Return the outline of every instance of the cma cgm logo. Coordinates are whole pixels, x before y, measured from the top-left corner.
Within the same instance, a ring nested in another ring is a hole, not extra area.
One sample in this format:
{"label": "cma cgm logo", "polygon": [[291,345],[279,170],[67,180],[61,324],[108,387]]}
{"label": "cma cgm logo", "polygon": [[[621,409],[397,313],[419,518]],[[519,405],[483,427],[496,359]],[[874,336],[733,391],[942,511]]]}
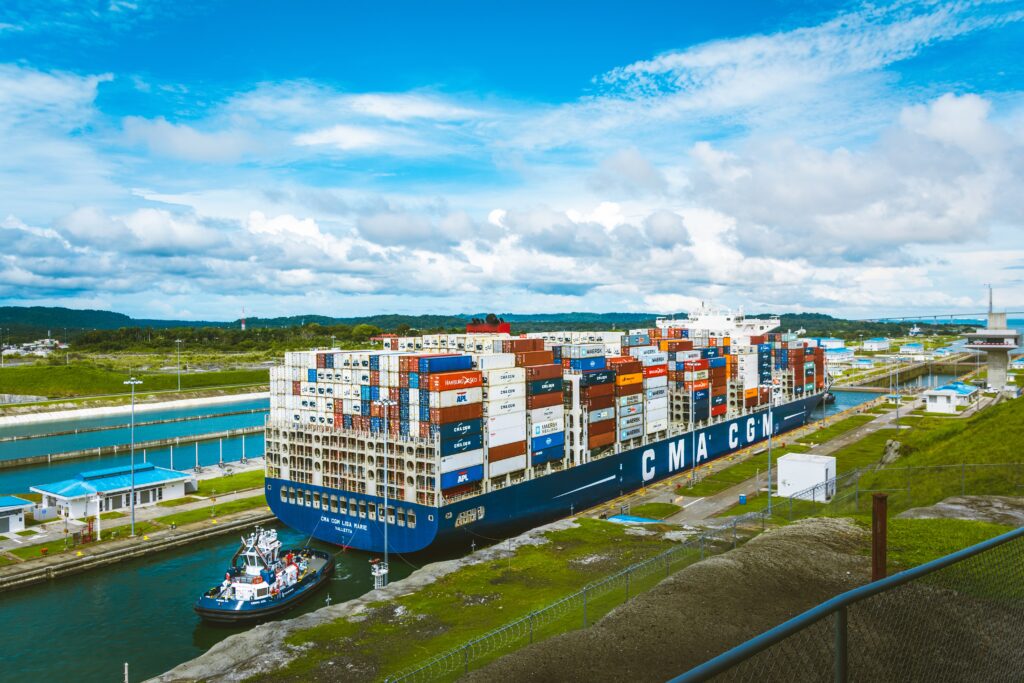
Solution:
{"label": "cma cgm logo", "polygon": [[[743,421],[739,420],[728,425],[728,448],[732,450],[751,444],[760,438],[764,438],[772,429],[769,413],[762,414],[760,434],[758,434],[756,417],[750,417]],[[668,444],[668,474],[682,469],[686,461],[686,447],[691,437],[685,436]],[[642,455],[642,473],[643,481],[650,481],[656,477],[656,457],[654,449],[646,449]],[[708,459],[707,432],[701,432],[695,440],[695,456],[691,466],[694,467],[703,461]],[[741,434],[741,424],[743,429]]]}

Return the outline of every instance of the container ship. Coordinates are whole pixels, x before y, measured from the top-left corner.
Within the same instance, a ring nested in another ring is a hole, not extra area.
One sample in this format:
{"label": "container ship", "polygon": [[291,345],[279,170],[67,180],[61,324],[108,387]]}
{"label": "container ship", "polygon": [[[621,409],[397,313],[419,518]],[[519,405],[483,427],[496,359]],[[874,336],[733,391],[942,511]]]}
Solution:
{"label": "container ship", "polygon": [[513,336],[507,324],[467,326],[466,334],[384,337],[382,349],[366,351],[318,350],[286,353],[284,364],[270,370],[271,403],[266,426],[266,497],[273,512],[288,526],[326,542],[372,552],[383,552],[386,527],[389,552],[410,553],[441,544],[490,541],[588,508],[806,424],[826,389],[823,349],[808,347],[791,334],[772,332],[780,322],[704,307],[684,318],[659,318],[653,328],[616,332],[547,332]]}

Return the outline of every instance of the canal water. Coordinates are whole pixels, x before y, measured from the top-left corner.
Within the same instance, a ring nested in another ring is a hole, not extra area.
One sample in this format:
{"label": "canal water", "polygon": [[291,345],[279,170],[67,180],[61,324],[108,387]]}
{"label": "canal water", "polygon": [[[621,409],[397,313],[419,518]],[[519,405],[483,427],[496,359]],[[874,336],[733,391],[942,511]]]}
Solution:
{"label": "canal water", "polygon": [[[0,593],[0,624],[4,624],[0,666],[0,683],[35,681],[106,683],[122,680],[124,662],[128,662],[133,683],[157,675],[201,654],[226,637],[247,628],[204,625],[192,611],[192,603],[202,593],[218,583],[238,544],[237,535],[227,535],[188,546],[17,591]],[[337,556],[337,572],[332,583],[282,618],[291,617],[323,607],[329,593],[333,605],[357,597],[372,589],[368,554],[348,550]],[[392,581],[407,577],[414,569],[404,558],[392,554],[390,560]],[[285,548],[305,545],[307,538],[280,526],[279,533]],[[311,543],[315,547],[338,553],[338,547]],[[419,565],[431,560],[418,558],[413,561]]]}

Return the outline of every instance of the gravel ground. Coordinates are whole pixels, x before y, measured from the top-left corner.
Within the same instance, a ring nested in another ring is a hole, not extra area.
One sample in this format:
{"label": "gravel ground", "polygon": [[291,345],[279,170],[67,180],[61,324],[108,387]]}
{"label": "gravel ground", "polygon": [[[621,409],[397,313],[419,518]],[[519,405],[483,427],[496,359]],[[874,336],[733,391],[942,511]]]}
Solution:
{"label": "gravel ground", "polygon": [[940,518],[974,520],[1012,526],[1024,526],[1024,499],[1015,497],[995,496],[955,496],[943,500],[931,506],[909,509],[897,515],[897,518],[912,519],[935,519]]}
{"label": "gravel ground", "polygon": [[502,658],[462,679],[472,681],[664,681],[833,596],[865,582],[869,576],[868,533],[846,520],[812,519],[767,532],[735,550],[688,567],[632,601],[612,611],[591,628],[554,637]]}

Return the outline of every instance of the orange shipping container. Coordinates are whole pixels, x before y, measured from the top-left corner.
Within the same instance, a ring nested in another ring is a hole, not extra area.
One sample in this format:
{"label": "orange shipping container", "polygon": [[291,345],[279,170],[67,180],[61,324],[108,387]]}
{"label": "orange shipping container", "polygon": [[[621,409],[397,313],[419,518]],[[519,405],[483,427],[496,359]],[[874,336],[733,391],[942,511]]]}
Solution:
{"label": "orange shipping container", "polygon": [[588,428],[588,432],[591,437],[598,435],[609,433],[615,434],[614,433],[617,421],[612,419],[591,423]]}
{"label": "orange shipping container", "polygon": [[488,462],[495,462],[525,454],[527,449],[527,443],[525,440],[499,446],[489,447],[487,453]]}
{"label": "orange shipping container", "polygon": [[642,393],[644,390],[642,383],[614,387],[616,396],[627,396]]}
{"label": "orange shipping container", "polygon": [[[606,434],[592,435],[588,436],[588,448],[592,449],[604,446],[611,445],[615,439],[615,433],[613,431]],[[608,421],[609,423],[613,423],[615,421]]]}
{"label": "orange shipping container", "polygon": [[459,371],[434,374],[429,375],[429,387],[430,391],[437,392],[455,389],[464,389],[482,386],[482,374],[478,371]]}
{"label": "orange shipping container", "polygon": [[616,386],[624,386],[636,384],[641,384],[643,380],[643,372],[635,372],[637,373],[622,374],[618,374],[616,378]]}
{"label": "orange shipping container", "polygon": [[482,409],[482,403],[474,403],[444,408],[434,408],[430,409],[430,422],[436,424],[444,424],[452,422],[481,418],[483,414]]}
{"label": "orange shipping container", "polygon": [[755,386],[755,388],[746,389],[744,392],[744,399],[756,398],[758,395],[758,390]]}
{"label": "orange shipping container", "polygon": [[614,386],[607,382],[606,384],[594,385],[582,387],[581,391],[581,395],[584,399],[589,398],[593,398],[613,395],[614,391]]}
{"label": "orange shipping container", "polygon": [[515,352],[515,364],[520,367],[542,365],[549,365],[553,363],[553,353],[550,351],[528,351],[524,352]]}
{"label": "orange shipping container", "polygon": [[562,392],[551,392],[551,393],[528,396],[526,398],[527,409],[530,410],[558,405],[562,403]]}
{"label": "orange shipping container", "polygon": [[[604,396],[592,397],[583,399],[582,405],[586,411],[590,411],[613,407],[615,402],[615,397],[611,395]],[[610,387],[612,385],[606,385]]]}

